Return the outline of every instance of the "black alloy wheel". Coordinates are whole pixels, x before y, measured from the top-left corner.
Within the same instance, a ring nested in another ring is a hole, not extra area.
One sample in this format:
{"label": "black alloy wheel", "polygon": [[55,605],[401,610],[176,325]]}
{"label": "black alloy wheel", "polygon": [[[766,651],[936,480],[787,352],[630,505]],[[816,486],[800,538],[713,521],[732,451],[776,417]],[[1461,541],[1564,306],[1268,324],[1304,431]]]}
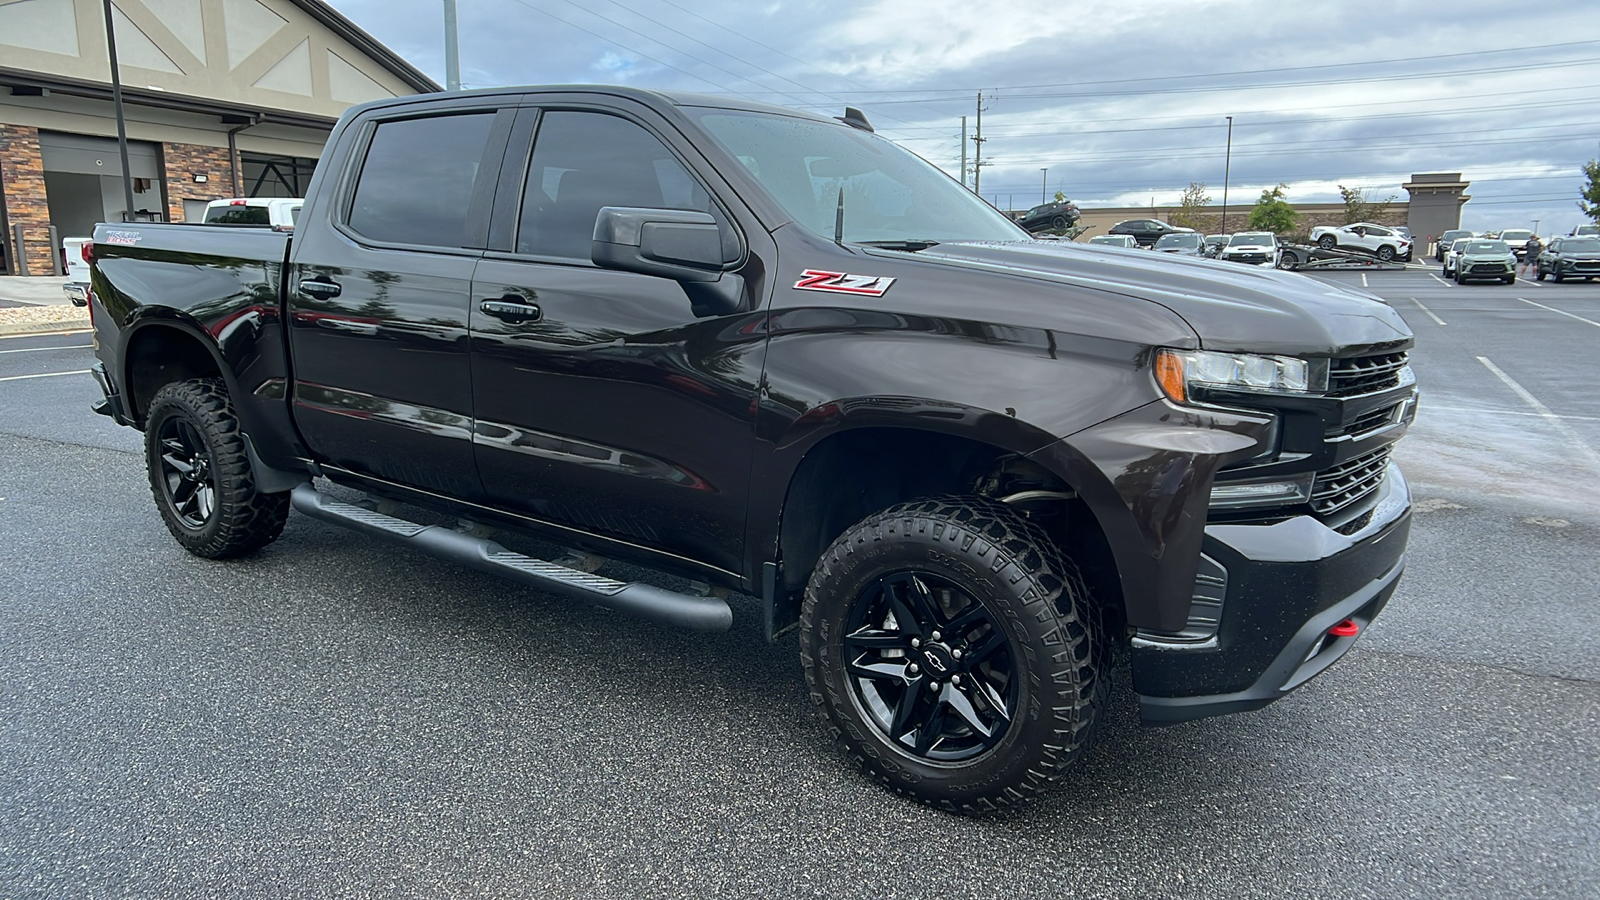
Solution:
{"label": "black alloy wheel", "polygon": [[994,616],[972,595],[953,582],[928,572],[899,572],[876,580],[856,599],[842,641],[854,699],[860,712],[896,749],[920,759],[945,762],[968,760],[991,749],[1004,735],[1016,713],[1018,675],[1012,649]]}
{"label": "black alloy wheel", "polygon": [[165,384],[151,398],[145,420],[146,469],[157,508],[170,534],[186,549],[197,556],[216,559],[232,557],[255,551],[276,539],[284,528],[289,510],[289,492],[266,493],[257,489],[248,451],[224,381],[218,378],[201,378]]}
{"label": "black alloy wheel", "polygon": [[951,496],[906,502],[869,516],[840,535],[819,558],[805,591],[799,624],[800,657],[812,698],[827,714],[835,740],[864,772],[897,792],[944,809],[975,813],[1013,805],[1044,791],[1068,771],[1090,743],[1109,688],[1109,646],[1099,633],[1098,615],[1074,564],[1035,523],[1013,509],[979,496]]}
{"label": "black alloy wheel", "polygon": [[1068,226],[1066,220],[1063,216],[1059,216],[1052,217],[1051,224],[1054,229],[1063,230]]}
{"label": "black alloy wheel", "polygon": [[186,418],[173,416],[162,420],[156,437],[160,450],[160,478],[163,489],[162,499],[173,514],[185,527],[196,530],[203,529],[215,511],[216,485],[211,455],[203,438]]}

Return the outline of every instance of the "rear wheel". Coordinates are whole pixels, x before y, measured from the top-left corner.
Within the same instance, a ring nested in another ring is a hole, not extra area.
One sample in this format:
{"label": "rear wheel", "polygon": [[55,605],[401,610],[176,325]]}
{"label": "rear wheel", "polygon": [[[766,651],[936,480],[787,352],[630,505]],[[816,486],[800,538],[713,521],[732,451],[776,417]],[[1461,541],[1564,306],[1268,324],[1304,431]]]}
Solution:
{"label": "rear wheel", "polygon": [[900,793],[948,809],[974,813],[1014,804],[1044,790],[1076,760],[1088,743],[1108,691],[1103,645],[1089,614],[1087,593],[1072,566],[1038,528],[1007,507],[976,497],[949,497],[902,504],[863,520],[835,541],[818,563],[806,590],[800,623],[801,658],[813,699],[825,709],[836,739],[861,769]]}
{"label": "rear wheel", "polygon": [[227,558],[251,552],[277,539],[285,524],[289,508],[288,493],[263,493],[256,489],[243,437],[224,383],[215,377],[172,383],[161,388],[151,401],[146,421],[145,442],[148,474],[157,508],[172,536],[191,553],[205,558]]}
{"label": "rear wheel", "polygon": [[1377,252],[1377,258],[1382,261],[1386,262],[1393,261],[1396,257],[1396,248],[1386,245],[1380,247]]}
{"label": "rear wheel", "polygon": [[1056,216],[1052,218],[1051,223],[1052,228],[1059,230],[1064,230],[1067,226],[1067,220],[1062,216]]}

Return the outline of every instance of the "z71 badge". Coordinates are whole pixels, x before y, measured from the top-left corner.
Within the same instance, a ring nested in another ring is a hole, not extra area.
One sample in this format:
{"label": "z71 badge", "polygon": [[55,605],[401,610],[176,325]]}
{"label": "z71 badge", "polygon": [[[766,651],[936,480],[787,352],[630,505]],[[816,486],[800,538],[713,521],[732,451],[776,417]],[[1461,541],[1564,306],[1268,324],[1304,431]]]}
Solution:
{"label": "z71 badge", "polygon": [[860,275],[808,269],[802,273],[802,277],[793,286],[797,289],[851,294],[882,297],[896,279],[890,277]]}

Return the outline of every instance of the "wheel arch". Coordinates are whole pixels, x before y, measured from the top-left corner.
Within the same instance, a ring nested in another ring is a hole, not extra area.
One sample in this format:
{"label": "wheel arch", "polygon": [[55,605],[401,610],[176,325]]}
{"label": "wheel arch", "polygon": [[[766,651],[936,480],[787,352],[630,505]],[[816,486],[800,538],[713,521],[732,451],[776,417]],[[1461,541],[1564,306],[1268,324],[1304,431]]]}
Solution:
{"label": "wheel arch", "polygon": [[779,510],[775,542],[777,566],[766,588],[770,637],[792,625],[798,616],[800,595],[817,561],[838,536],[869,515],[905,501],[940,495],[975,494],[997,499],[1024,490],[1041,490],[1065,495],[1034,502],[1041,526],[1063,552],[1078,561],[1098,607],[1121,613],[1122,598],[1117,566],[1096,513],[1082,497],[1066,472],[1053,471],[1045,462],[1029,458],[1029,453],[1052,442],[1049,436],[1012,419],[1016,429],[981,435],[906,423],[862,425],[830,431],[811,442],[788,478]]}
{"label": "wheel arch", "polygon": [[222,357],[220,350],[203,327],[179,313],[168,310],[166,315],[156,314],[148,314],[136,318],[124,332],[121,351],[121,384],[125,386],[128,416],[142,429],[150,401],[162,387],[173,382],[205,377],[222,377],[232,395],[237,383]]}

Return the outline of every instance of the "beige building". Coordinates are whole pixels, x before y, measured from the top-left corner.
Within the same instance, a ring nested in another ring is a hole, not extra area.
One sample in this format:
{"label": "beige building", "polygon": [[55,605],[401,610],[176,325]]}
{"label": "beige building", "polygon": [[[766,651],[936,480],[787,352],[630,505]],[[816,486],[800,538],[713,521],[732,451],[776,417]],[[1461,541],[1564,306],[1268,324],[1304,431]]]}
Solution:
{"label": "beige building", "polygon": [[47,274],[55,270],[61,238],[89,234],[97,221],[180,221],[195,217],[209,200],[234,196],[302,196],[333,123],[348,106],[374,99],[439,90],[439,86],[320,0],[113,0],[113,15],[136,208],[127,210],[113,108],[103,0],[0,0],[0,263],[5,274]]}

